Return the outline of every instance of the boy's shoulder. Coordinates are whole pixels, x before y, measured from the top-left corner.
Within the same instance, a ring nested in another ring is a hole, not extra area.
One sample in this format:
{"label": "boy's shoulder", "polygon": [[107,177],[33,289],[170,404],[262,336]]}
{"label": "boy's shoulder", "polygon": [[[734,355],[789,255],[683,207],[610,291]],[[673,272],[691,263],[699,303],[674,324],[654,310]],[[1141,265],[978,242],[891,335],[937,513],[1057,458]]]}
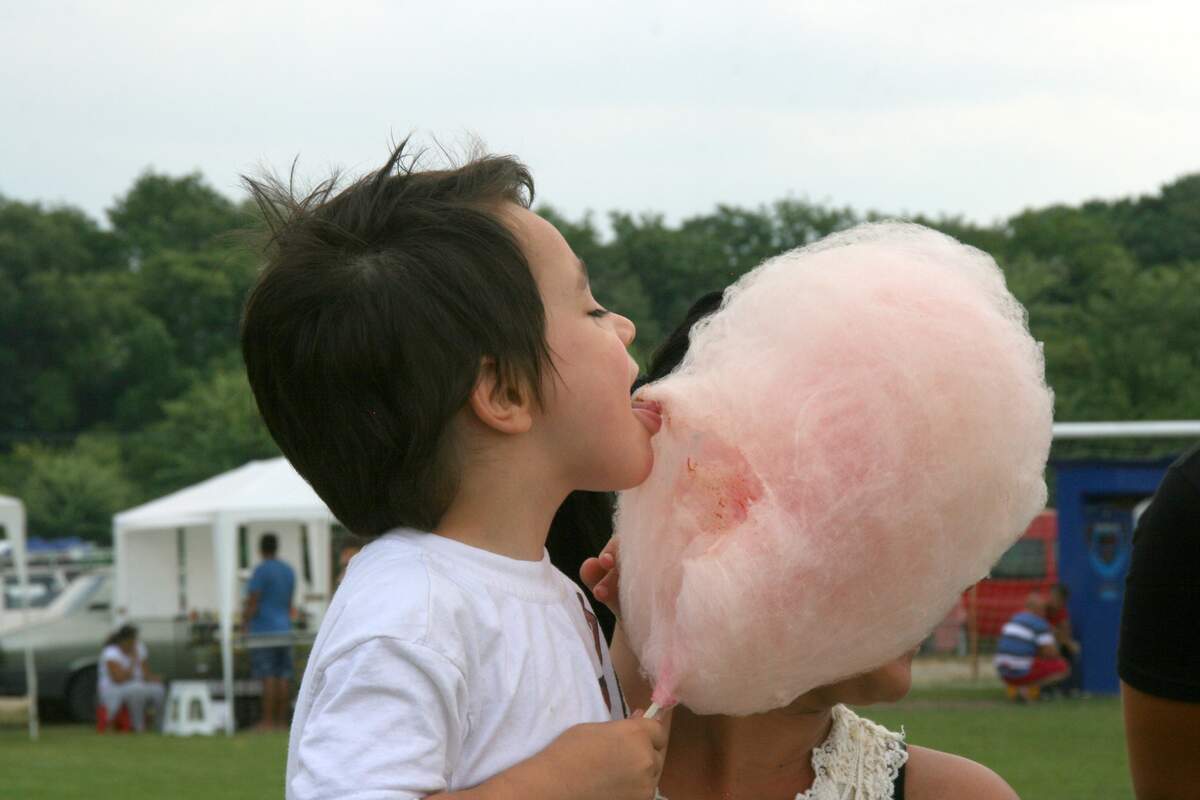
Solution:
{"label": "boy's shoulder", "polygon": [[371,542],[351,560],[322,628],[327,628],[323,652],[333,654],[373,638],[398,639],[435,649],[460,664],[505,636],[512,615],[542,614],[549,605],[569,600],[570,583],[546,558],[541,562],[518,562],[429,533],[397,529]]}
{"label": "boy's shoulder", "polygon": [[465,662],[472,640],[487,636],[489,622],[494,616],[483,612],[488,603],[486,588],[437,548],[440,538],[433,534],[409,530],[388,532],[370,543],[353,557],[335,594],[329,616],[322,626],[327,629],[323,651],[331,656],[369,640],[383,638],[402,641],[436,650],[457,664]]}
{"label": "boy's shoulder", "polygon": [[368,545],[352,559],[335,597],[338,607],[339,627],[353,630],[361,636],[381,636],[417,640],[425,638],[439,610],[463,604],[465,591],[455,583],[447,580],[440,570],[431,562],[416,532],[388,533]]}

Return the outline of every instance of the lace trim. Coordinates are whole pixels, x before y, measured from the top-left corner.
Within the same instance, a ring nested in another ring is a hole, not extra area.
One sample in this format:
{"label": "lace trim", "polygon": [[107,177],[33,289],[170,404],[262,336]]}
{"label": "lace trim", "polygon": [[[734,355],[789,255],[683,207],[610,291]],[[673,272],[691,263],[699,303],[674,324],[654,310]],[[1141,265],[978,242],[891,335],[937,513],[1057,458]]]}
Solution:
{"label": "lace trim", "polygon": [[[811,788],[796,795],[795,800],[892,800],[894,784],[909,757],[904,745],[904,731],[897,733],[859,716],[842,704],[833,708],[833,724],[825,741],[812,752],[812,763],[816,776]],[[655,800],[668,800],[660,793],[656,792]]]}
{"label": "lace trim", "polygon": [[812,762],[816,776],[813,786],[805,792],[796,795],[796,800],[892,800],[895,781],[909,756],[904,746],[904,732],[895,733],[869,720],[860,717],[844,706],[838,705],[833,708],[833,725],[827,739],[813,751]]}

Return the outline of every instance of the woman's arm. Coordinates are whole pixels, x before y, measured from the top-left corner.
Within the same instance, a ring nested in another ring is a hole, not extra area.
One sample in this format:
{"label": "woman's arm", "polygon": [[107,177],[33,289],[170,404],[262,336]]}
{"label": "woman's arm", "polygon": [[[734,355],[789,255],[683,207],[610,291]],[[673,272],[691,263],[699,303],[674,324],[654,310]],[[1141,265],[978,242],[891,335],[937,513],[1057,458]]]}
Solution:
{"label": "woman's arm", "polygon": [[153,671],[150,667],[147,659],[141,657],[139,652],[139,660],[142,672],[143,680],[147,682],[158,683],[162,683],[163,681],[162,677]]}
{"label": "woman's arm", "polygon": [[108,674],[113,683],[120,684],[128,682],[132,677],[133,673],[132,666],[128,667],[123,666],[120,661],[114,660],[109,660],[105,662],[105,668],[108,670]]}
{"label": "woman's arm", "polygon": [[1142,692],[1123,682],[1121,688],[1127,745],[1135,794],[1139,800],[1195,800],[1200,797],[1200,760],[1197,756],[1200,739],[1200,704],[1166,699]]}
{"label": "woman's arm", "polygon": [[970,798],[974,800],[1020,800],[1014,790],[998,775],[990,769],[969,759],[948,753],[917,746],[908,746],[909,757],[905,770],[905,797],[909,800],[944,800],[948,798]]}

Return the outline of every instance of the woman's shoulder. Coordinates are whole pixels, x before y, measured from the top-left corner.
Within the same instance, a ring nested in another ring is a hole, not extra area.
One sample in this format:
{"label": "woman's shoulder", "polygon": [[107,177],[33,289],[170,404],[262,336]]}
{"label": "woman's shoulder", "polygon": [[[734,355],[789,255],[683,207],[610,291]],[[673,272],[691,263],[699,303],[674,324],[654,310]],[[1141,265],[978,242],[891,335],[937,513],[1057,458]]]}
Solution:
{"label": "woman's shoulder", "polygon": [[976,800],[1019,800],[1018,796],[1003,778],[987,767],[964,757],[923,747],[909,745],[909,756],[905,773],[905,800],[940,800],[944,798],[972,797]]}

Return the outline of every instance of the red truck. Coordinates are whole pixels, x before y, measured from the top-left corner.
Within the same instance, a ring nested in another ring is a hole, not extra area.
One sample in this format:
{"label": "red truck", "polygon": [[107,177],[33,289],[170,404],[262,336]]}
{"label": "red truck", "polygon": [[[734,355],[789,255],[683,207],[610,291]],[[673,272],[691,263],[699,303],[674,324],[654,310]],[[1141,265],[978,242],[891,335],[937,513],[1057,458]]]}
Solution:
{"label": "red truck", "polygon": [[[987,578],[977,584],[975,591],[976,614],[979,637],[984,638],[996,638],[1005,622],[1023,608],[1029,592],[1038,591],[1048,595],[1050,588],[1058,582],[1058,556],[1057,515],[1055,509],[1046,509],[1035,518],[1021,537],[1004,553]],[[971,608],[971,590],[964,593],[963,602],[966,609]]]}

